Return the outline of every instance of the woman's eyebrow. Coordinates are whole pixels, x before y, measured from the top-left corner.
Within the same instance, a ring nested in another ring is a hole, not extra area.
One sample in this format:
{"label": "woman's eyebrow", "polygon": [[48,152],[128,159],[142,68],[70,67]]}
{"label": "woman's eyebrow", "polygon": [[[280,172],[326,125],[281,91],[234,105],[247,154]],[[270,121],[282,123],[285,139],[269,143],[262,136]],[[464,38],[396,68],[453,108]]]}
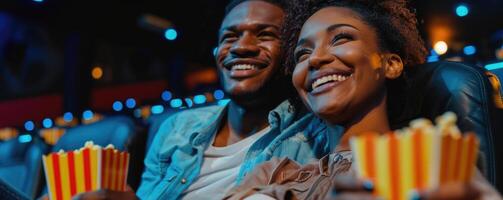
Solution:
{"label": "woman's eyebrow", "polygon": [[348,27],[350,27],[354,29],[359,30],[359,29],[352,25],[348,24],[334,24],[332,25],[331,25],[328,27],[326,29],[327,32],[331,32],[339,28],[347,26]]}

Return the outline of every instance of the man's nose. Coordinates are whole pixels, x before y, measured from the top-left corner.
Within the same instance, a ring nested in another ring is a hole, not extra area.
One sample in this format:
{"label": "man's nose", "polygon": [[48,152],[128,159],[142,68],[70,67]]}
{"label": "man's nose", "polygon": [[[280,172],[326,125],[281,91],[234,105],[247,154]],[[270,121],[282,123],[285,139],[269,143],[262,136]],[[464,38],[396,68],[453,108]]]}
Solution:
{"label": "man's nose", "polygon": [[323,65],[328,64],[334,61],[334,56],[329,53],[325,50],[320,50],[318,49],[313,52],[308,59],[309,68],[312,69],[318,69],[323,66]]}
{"label": "man's nose", "polygon": [[230,53],[237,57],[254,57],[258,55],[260,51],[260,49],[254,37],[248,34],[243,34],[233,45],[230,50]]}

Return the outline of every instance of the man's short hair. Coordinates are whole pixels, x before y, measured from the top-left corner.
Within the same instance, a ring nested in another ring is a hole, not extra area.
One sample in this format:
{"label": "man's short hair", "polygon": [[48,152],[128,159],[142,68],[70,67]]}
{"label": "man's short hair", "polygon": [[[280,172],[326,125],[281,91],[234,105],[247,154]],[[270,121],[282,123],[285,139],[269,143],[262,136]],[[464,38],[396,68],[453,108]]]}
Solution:
{"label": "man's short hair", "polygon": [[225,12],[225,16],[235,7],[240,4],[247,1],[262,1],[270,3],[276,5],[284,10],[286,10],[287,6],[287,0],[231,0],[227,6],[226,5]]}

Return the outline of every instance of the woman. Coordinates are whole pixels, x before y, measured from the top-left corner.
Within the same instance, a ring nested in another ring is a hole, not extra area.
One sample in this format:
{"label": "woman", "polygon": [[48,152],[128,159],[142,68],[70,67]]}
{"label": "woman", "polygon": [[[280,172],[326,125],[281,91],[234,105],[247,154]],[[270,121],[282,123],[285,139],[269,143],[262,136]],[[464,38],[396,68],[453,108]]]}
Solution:
{"label": "woman", "polygon": [[[345,175],[354,176],[351,166],[352,160],[349,145],[349,138],[370,131],[384,133],[390,131],[386,106],[388,89],[399,83],[405,68],[424,62],[427,52],[416,27],[417,23],[415,16],[407,7],[405,0],[322,0],[295,2],[286,23],[287,31],[286,45],[288,50],[287,66],[292,66],[292,81],[303,103],[314,113],[322,119],[332,128],[332,133],[338,135],[338,145],[333,153],[322,158],[319,162],[304,166],[300,166],[287,158],[273,160],[259,167],[237,188],[235,188],[227,197],[239,199],[250,196],[263,198],[272,197],[279,199],[322,199],[330,195],[334,187],[340,190],[371,189],[373,184],[353,184],[349,181],[343,181],[335,176]],[[355,198],[371,197],[370,193],[352,193]],[[340,126],[343,130],[341,134],[338,130]]]}

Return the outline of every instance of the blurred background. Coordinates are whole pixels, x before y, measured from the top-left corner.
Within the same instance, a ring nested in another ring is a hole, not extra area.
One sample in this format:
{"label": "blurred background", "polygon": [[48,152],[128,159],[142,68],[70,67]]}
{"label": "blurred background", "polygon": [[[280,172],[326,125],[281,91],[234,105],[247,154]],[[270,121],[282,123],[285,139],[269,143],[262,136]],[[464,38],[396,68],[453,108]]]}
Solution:
{"label": "blurred background", "polygon": [[[162,91],[168,91],[175,97],[192,98],[196,95],[214,92],[218,87],[218,80],[212,52],[216,45],[217,31],[221,21],[226,1],[216,0],[170,1],[150,1],[146,2],[109,0],[105,1],[39,0],[1,0],[0,7],[0,127],[7,126],[23,127],[26,121],[32,121],[35,127],[42,127],[44,118],[55,118],[69,111],[78,117],[83,111],[113,112],[113,102],[120,101],[123,105],[128,98],[134,98],[137,107],[145,104],[162,103]],[[422,32],[431,51],[429,61],[448,59],[473,63],[482,67],[503,59],[503,0],[422,0],[412,2],[420,19]],[[37,107],[35,100],[43,103],[44,107]],[[189,106],[185,100],[182,106]]]}
{"label": "blurred background", "polygon": [[[24,165],[30,161],[25,154],[31,150],[27,145],[22,151],[18,151],[20,144],[44,143],[39,154],[64,148],[58,140],[63,134],[91,132],[98,134],[124,136],[126,144],[118,143],[119,148],[139,149],[139,172],[143,154],[159,124],[170,113],[181,109],[226,102],[224,94],[219,88],[218,77],[212,54],[217,42],[217,34],[227,1],[217,0],[170,1],[94,0],[78,1],[70,0],[0,0],[0,139],[5,143],[12,141],[12,147],[0,146],[0,153],[13,157],[18,156],[18,160],[8,157],[0,158],[0,166],[8,166],[4,174],[0,171],[0,176],[8,179],[13,170],[9,166],[18,167],[26,177],[30,172]],[[467,62],[500,73],[503,68],[503,0],[418,0],[410,2],[419,16],[420,28],[430,52],[428,62],[447,60]],[[40,193],[40,186],[33,188],[32,183],[13,181],[13,185],[35,196]],[[105,128],[111,125],[120,120],[126,129],[112,130]],[[139,137],[136,146],[131,138]],[[136,185],[139,180],[132,180],[132,186]],[[88,139],[99,136],[90,135]],[[67,140],[75,143],[76,139]],[[102,134],[98,130],[105,130]],[[18,165],[24,166],[21,170]]]}

